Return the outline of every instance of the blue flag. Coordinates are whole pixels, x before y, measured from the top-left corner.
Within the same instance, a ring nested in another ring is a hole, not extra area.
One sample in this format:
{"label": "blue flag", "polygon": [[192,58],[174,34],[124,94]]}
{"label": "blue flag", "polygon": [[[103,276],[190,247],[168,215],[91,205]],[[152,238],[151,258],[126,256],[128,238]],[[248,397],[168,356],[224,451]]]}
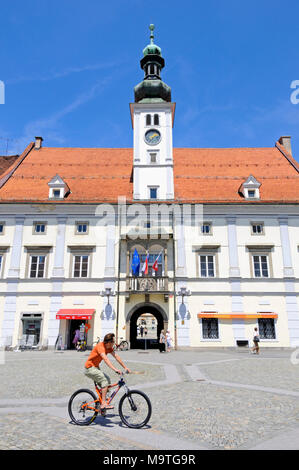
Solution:
{"label": "blue flag", "polygon": [[139,275],[140,263],[140,258],[137,250],[136,247],[132,258],[132,274],[133,276],[137,276]]}

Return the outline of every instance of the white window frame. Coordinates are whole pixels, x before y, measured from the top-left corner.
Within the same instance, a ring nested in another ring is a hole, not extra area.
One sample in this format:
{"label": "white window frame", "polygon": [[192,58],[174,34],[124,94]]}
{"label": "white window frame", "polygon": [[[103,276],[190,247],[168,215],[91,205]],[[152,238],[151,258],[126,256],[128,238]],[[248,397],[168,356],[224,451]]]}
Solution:
{"label": "white window frame", "polygon": [[[204,279],[209,278],[216,278],[216,255],[212,253],[199,253],[199,277]],[[209,264],[208,257],[212,257],[213,263],[213,269],[214,275],[212,276],[209,275],[208,262]],[[206,271],[207,275],[206,276],[202,275],[201,262],[202,264],[201,257],[205,257],[206,259],[205,263],[206,267]]]}
{"label": "white window frame", "polygon": [[[255,236],[265,235],[264,223],[262,222],[251,222],[251,233],[254,237]],[[254,232],[254,226],[256,227],[261,226],[261,232]]]}
{"label": "white window frame", "polygon": [[[46,276],[46,269],[47,255],[45,254],[40,254],[30,253],[29,274],[29,278],[32,279],[44,279]],[[33,257],[37,257],[37,264],[36,271],[36,275],[34,276],[31,275],[32,269],[32,259]],[[43,276],[38,276],[40,262],[39,258],[41,257],[44,257]]]}
{"label": "white window frame", "polygon": [[[201,225],[201,234],[204,236],[212,235],[212,223],[210,222],[203,222]],[[209,227],[209,231],[208,232],[204,231],[204,227]]]}
{"label": "white window frame", "polygon": [[[34,222],[33,227],[33,234],[40,235],[45,235],[46,233],[46,224],[47,226],[46,222]],[[37,231],[37,226],[44,226],[44,231]]]}
{"label": "white window frame", "polygon": [[[88,253],[73,253],[73,258],[72,273],[72,277],[76,279],[85,279],[89,277],[90,261],[90,254]],[[87,274],[86,276],[82,276],[82,266],[83,262],[82,258],[84,257],[87,257]],[[75,265],[76,257],[80,257],[80,263],[79,276],[75,276]]]}
{"label": "white window frame", "polygon": [[[78,235],[87,235],[89,232],[89,223],[84,221],[82,222],[76,222],[75,234],[76,233]],[[79,228],[79,226],[86,226],[86,231],[81,231],[80,233]]]}
{"label": "white window frame", "polygon": [[[271,277],[270,263],[269,254],[263,253],[251,253],[252,259],[252,265],[253,273],[253,277],[257,279],[267,279]],[[266,259],[267,267],[267,271],[268,275],[266,276],[263,275],[262,264],[261,256],[262,257],[263,255]],[[254,257],[259,257],[259,262],[260,276],[256,276],[255,269],[255,264]]]}

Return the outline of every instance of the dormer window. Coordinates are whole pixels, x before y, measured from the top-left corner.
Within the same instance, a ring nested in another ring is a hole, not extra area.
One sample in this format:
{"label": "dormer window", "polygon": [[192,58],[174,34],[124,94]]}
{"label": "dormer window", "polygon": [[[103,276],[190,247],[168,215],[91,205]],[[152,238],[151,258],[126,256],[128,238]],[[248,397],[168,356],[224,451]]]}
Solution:
{"label": "dormer window", "polygon": [[63,199],[65,196],[69,191],[68,185],[67,185],[59,175],[57,175],[48,183],[49,189],[49,199]]}
{"label": "dormer window", "polygon": [[55,190],[57,189],[54,189],[52,194],[54,198],[60,198],[61,196],[61,190],[59,189]]}
{"label": "dormer window", "polygon": [[250,175],[247,179],[242,185],[240,189],[245,199],[253,199],[255,200],[260,199],[260,193],[259,189],[261,185],[262,184],[258,182],[254,176]]}

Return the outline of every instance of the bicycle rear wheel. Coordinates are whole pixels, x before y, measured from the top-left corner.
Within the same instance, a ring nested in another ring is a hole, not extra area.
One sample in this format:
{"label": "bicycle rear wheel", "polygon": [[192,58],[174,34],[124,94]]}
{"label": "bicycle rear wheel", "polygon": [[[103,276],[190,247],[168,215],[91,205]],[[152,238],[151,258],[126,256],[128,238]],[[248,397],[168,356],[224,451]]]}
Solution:
{"label": "bicycle rear wheel", "polygon": [[94,403],[97,398],[95,394],[91,390],[85,389],[80,389],[73,394],[70,399],[68,405],[68,409],[69,415],[72,421],[78,425],[82,426],[91,424],[98,414],[99,410],[99,403]]}
{"label": "bicycle rear wheel", "polygon": [[119,403],[119,414],[123,423],[127,426],[131,428],[140,428],[146,425],[149,420],[151,416],[152,410],[151,403],[147,395],[140,391],[136,390],[132,390],[127,394],[123,395]]}
{"label": "bicycle rear wheel", "polygon": [[128,350],[129,346],[128,348],[128,342],[126,341],[122,341],[119,346],[119,349],[123,351]]}

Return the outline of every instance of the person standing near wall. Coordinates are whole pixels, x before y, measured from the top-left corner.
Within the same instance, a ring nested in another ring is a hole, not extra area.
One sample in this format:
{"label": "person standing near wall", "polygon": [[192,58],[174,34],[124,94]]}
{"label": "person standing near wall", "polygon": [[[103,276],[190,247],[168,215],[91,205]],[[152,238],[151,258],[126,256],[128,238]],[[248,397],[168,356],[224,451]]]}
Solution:
{"label": "person standing near wall", "polygon": [[256,328],[255,326],[253,334],[253,338],[254,348],[253,346],[252,350],[253,355],[254,353],[259,354],[259,345],[260,339],[257,326]]}

